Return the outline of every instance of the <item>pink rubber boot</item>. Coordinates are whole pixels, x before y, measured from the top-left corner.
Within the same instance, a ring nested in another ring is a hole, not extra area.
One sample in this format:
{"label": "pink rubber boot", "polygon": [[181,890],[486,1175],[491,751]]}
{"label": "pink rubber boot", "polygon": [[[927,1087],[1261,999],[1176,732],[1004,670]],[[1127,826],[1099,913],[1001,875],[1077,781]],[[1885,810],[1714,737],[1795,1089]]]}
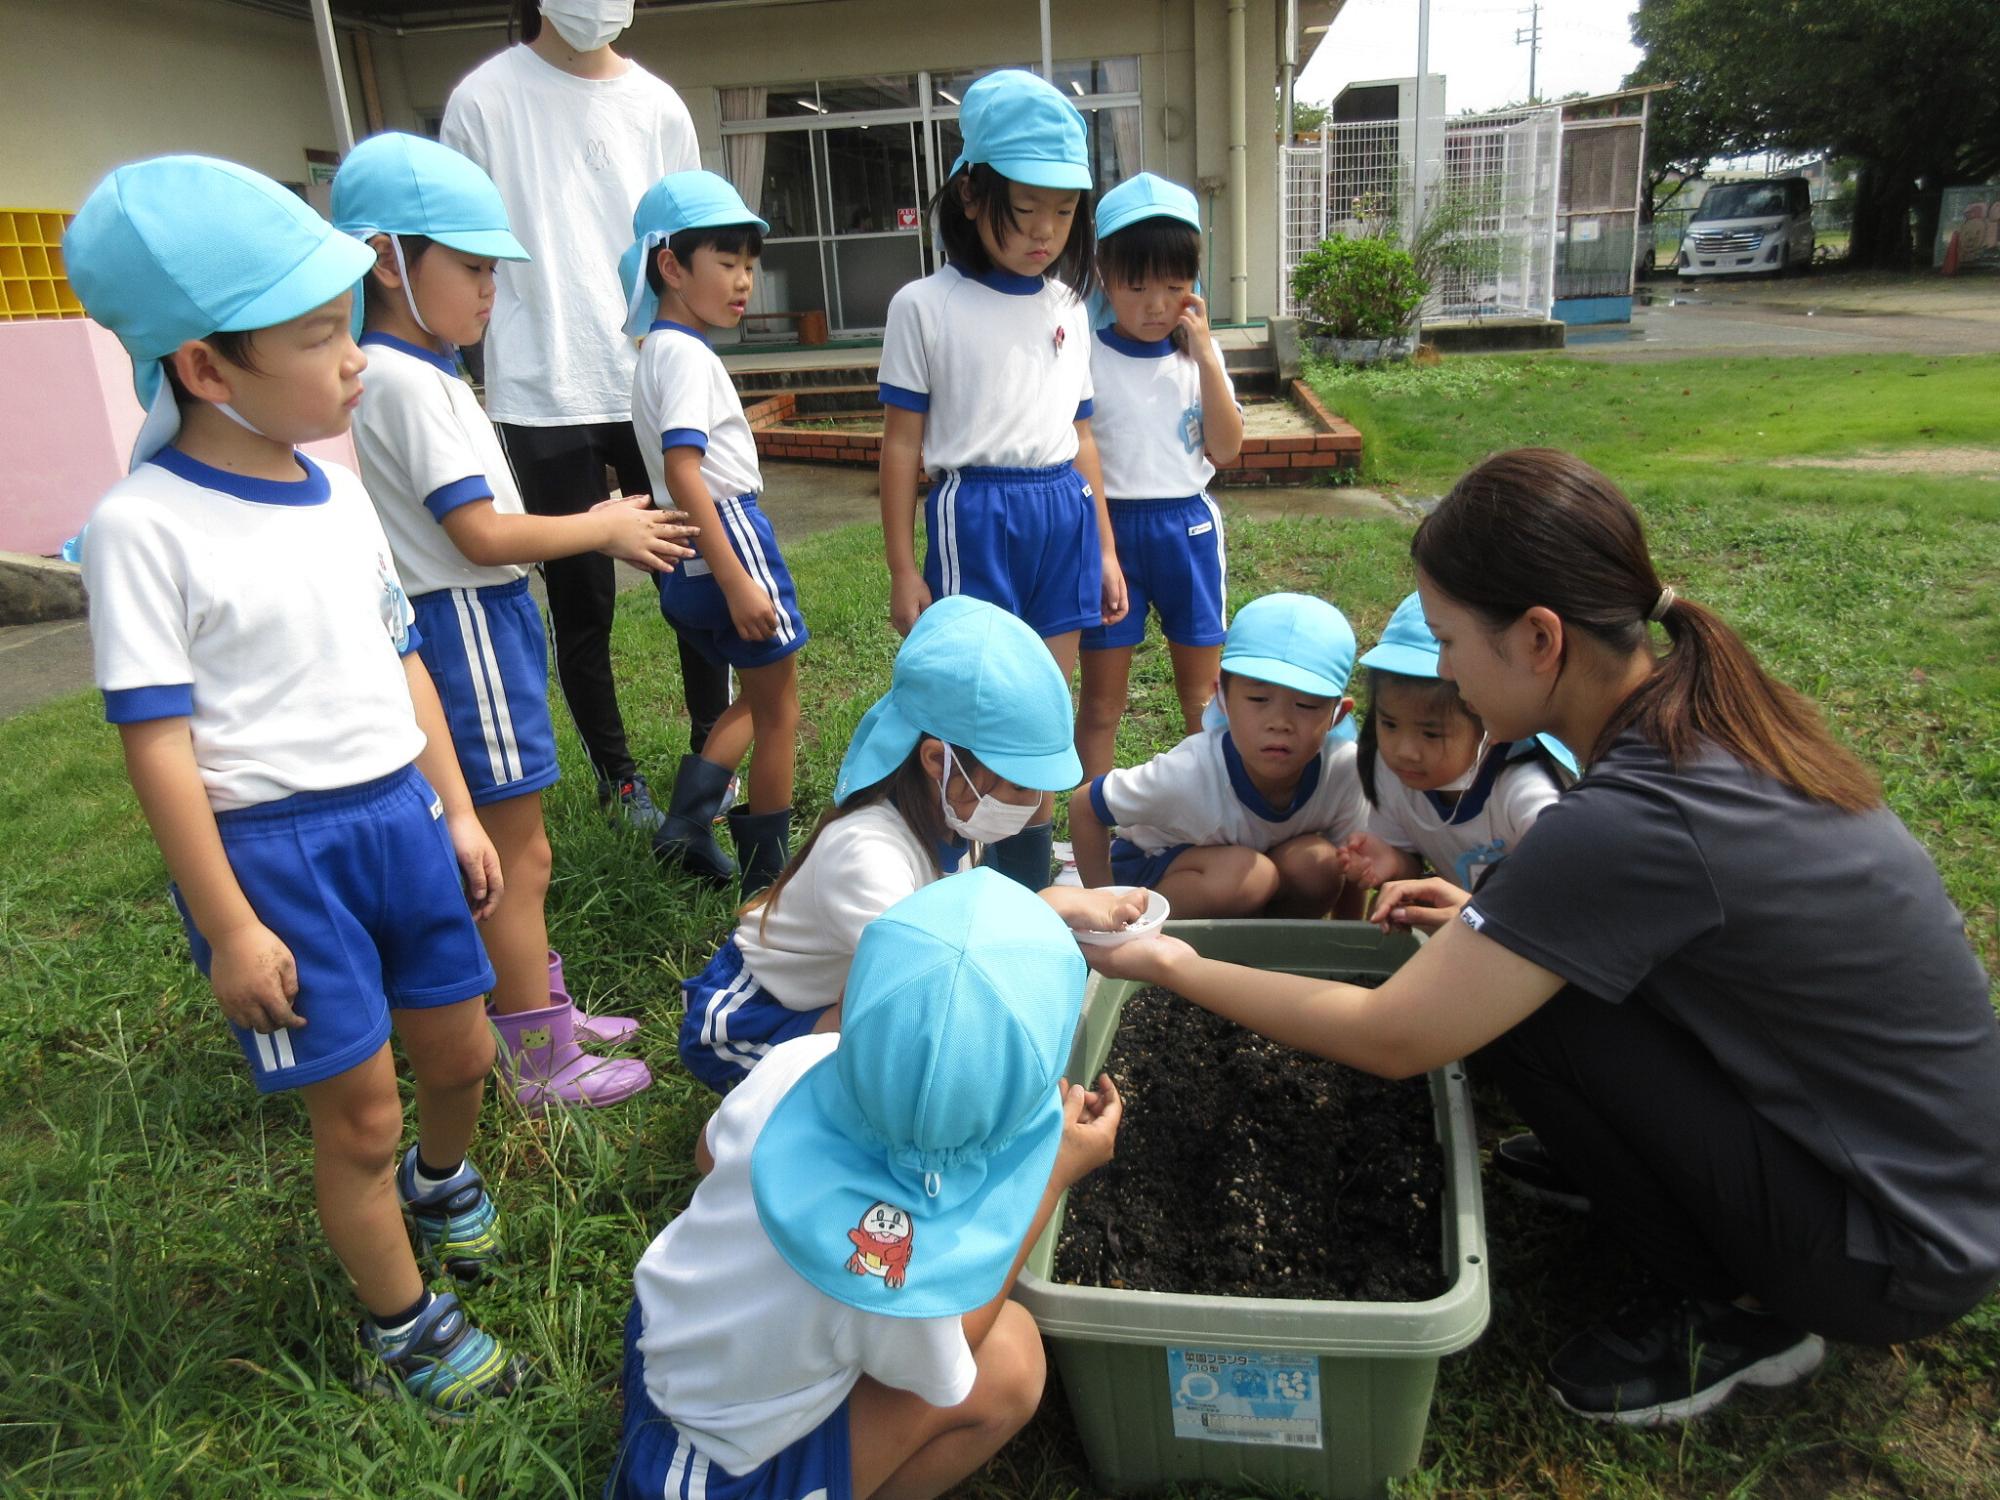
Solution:
{"label": "pink rubber boot", "polygon": [[[575,1012],[575,1032],[580,1044],[614,1045],[632,1036],[639,1028],[638,1019],[622,1016],[593,1016],[577,1008]],[[573,1003],[565,984],[562,958],[556,951],[548,950],[550,1002],[554,1004]]]}
{"label": "pink rubber boot", "polygon": [[645,1062],[636,1059],[602,1058],[583,1052],[577,1044],[574,1004],[566,1000],[547,1008],[508,1015],[494,1014],[490,1017],[500,1034],[505,1055],[502,1066],[514,1083],[518,1101],[530,1111],[541,1111],[549,1102],[584,1107],[600,1107],[617,1103],[649,1087],[653,1079]]}

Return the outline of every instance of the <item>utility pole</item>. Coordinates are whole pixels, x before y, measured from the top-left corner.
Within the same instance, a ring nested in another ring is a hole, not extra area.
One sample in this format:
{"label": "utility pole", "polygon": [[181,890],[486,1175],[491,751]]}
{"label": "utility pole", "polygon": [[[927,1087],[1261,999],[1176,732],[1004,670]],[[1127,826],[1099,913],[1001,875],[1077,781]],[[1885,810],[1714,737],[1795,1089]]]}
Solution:
{"label": "utility pole", "polygon": [[1530,102],[1538,102],[1536,79],[1536,69],[1541,33],[1539,22],[1539,0],[1535,0],[1528,10],[1521,13],[1530,14],[1531,20],[1526,28],[1517,28],[1516,44],[1530,46],[1530,67],[1528,95]]}

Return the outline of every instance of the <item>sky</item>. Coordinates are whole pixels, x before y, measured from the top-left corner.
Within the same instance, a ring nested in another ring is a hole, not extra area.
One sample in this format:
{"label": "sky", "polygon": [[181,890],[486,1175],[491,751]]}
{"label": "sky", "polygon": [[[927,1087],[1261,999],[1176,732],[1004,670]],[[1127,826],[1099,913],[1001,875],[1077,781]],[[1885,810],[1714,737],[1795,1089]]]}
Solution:
{"label": "sky", "polygon": [[[1430,71],[1446,75],[1446,113],[1495,108],[1528,97],[1529,47],[1514,40],[1530,23],[1527,0],[1431,0]],[[1631,0],[1541,0],[1540,17],[1542,39],[1536,73],[1536,92],[1546,100],[1579,90],[1595,93],[1616,89],[1642,56],[1630,41]],[[1296,83],[1298,99],[1323,103],[1352,81],[1413,76],[1416,65],[1417,0],[1348,0]]]}

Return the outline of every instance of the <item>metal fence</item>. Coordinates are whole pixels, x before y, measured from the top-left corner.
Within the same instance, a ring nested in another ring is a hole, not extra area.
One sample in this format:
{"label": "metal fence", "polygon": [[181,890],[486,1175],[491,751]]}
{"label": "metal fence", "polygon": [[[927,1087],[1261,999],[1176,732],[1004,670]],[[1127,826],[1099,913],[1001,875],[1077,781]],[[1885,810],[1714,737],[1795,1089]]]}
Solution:
{"label": "metal fence", "polygon": [[1281,311],[1294,312],[1290,273],[1323,238],[1392,233],[1406,242],[1424,227],[1415,205],[1416,152],[1421,148],[1426,161],[1426,213],[1446,218],[1434,282],[1422,314],[1431,319],[1504,315],[1548,316],[1553,302],[1557,183],[1561,125],[1558,110],[1550,108],[1497,115],[1424,120],[1420,133],[1413,120],[1327,124],[1317,145],[1287,146],[1281,151]]}

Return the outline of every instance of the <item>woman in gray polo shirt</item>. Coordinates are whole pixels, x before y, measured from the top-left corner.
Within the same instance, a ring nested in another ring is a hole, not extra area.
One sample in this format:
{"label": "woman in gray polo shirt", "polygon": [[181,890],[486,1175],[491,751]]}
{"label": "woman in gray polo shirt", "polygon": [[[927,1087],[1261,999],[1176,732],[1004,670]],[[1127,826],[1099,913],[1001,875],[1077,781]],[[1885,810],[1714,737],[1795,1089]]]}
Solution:
{"label": "woman in gray polo shirt", "polygon": [[[1571,1340],[1550,1360],[1549,1381],[1563,1402],[1588,1417],[1649,1425],[1700,1414],[1741,1384],[1783,1385],[1817,1368],[1824,1337],[1889,1344],[1948,1326],[2000,1283],[2000,1036],[1984,975],[1929,857],[1885,805],[1873,776],[1827,730],[1814,704],[1768,676],[1721,618],[1660,583],[1636,511],[1605,477],[1567,453],[1529,449],[1496,455],[1465,475],[1412,543],[1426,616],[1441,645],[1440,667],[1497,740],[1550,732],[1583,754],[1588,770],[1469,900],[1436,882],[1386,890],[1378,908],[1464,903],[1433,941],[1376,991],[1232,967],[1165,937],[1092,952],[1106,971],[1163,985],[1276,1040],[1386,1076],[1412,1076],[1469,1053],[1535,1130],[1509,1154],[1600,1214],[1663,1284]],[[1656,653],[1647,622],[1663,625],[1669,650]]]}

